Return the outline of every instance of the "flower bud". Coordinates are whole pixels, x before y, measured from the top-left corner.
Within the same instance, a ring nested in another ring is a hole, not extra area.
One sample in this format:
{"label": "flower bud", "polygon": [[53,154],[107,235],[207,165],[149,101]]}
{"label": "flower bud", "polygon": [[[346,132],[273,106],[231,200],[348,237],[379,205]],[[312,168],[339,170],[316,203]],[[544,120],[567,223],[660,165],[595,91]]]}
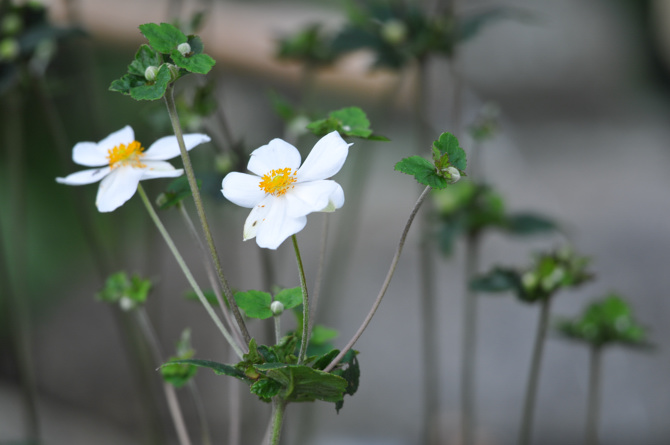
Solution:
{"label": "flower bud", "polygon": [[170,74],[170,81],[171,83],[176,81],[179,77],[179,67],[173,64],[167,63],[166,66],[168,67]]}
{"label": "flower bud", "polygon": [[279,301],[273,301],[271,304],[270,308],[274,316],[278,316],[282,314],[284,310],[284,304]]}
{"label": "flower bud", "polygon": [[189,55],[192,51],[190,46],[189,44],[185,42],[178,45],[177,49],[181,54],[181,55],[185,57]]}
{"label": "flower bud", "polygon": [[159,68],[155,66],[150,66],[146,68],[144,75],[147,81],[152,82],[156,80],[157,75]]}
{"label": "flower bud", "polygon": [[459,170],[452,166],[450,166],[446,168],[446,173],[450,175],[451,179],[447,180],[449,184],[453,184],[459,181],[461,177]]}
{"label": "flower bud", "polygon": [[119,301],[119,305],[122,310],[127,312],[135,308],[136,307],[136,303],[130,298],[126,296],[123,296]]}
{"label": "flower bud", "polygon": [[386,22],[385,22],[381,29],[381,35],[384,40],[390,44],[395,45],[401,43],[406,39],[407,35],[407,29],[406,25],[401,21],[396,19],[392,19]]}

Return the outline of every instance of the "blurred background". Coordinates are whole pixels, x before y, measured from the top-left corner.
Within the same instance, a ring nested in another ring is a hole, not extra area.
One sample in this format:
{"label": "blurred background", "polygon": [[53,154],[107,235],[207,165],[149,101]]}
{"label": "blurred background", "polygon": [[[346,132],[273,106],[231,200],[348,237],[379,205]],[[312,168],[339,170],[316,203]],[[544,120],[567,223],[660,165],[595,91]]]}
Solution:
{"label": "blurred background", "polygon": [[[304,65],[276,58],[279,39],[316,22],[335,30],[347,19],[343,1],[152,1],[55,0],[43,2],[54,25],[82,30],[64,38],[34,84],[3,84],[0,133],[1,312],[0,325],[0,444],[22,443],[29,421],[21,391],[19,362],[32,364],[40,432],[46,445],[176,443],[164,408],[145,401],[153,394],[161,401],[157,375],[132,360],[143,353],[124,328],[128,323],[123,313],[93,298],[108,275],[121,269],[152,279],[155,285],[146,307],[168,356],[183,329],[190,326],[196,357],[225,362],[234,360],[200,305],[182,298],[188,286],[136,197],[112,214],[99,214],[94,206],[96,185],[74,188],[57,184],[53,179],[81,169],[70,161],[72,146],[79,141],[96,141],[130,123],[145,146],[171,131],[163,101],[139,102],[107,90],[111,81],[122,76],[143,38],[136,26],[206,11],[200,36],[217,65],[208,76],[220,104],[216,117],[182,119],[188,131],[210,133],[215,142],[192,151],[196,172],[201,171],[208,214],[229,281],[236,289],[260,289],[261,252],[253,241],[242,243],[241,230],[248,211],[227,203],[218,192],[223,174],[212,165],[247,164],[229,148],[238,145],[247,153],[275,137],[285,137],[284,123],[273,110],[272,91],[294,102],[305,101]],[[613,347],[604,353],[600,436],[603,444],[667,444],[670,440],[670,384],[668,269],[670,262],[670,179],[668,70],[670,5],[662,0],[516,0],[503,3],[524,11],[526,20],[503,18],[487,24],[476,36],[462,43],[453,59],[431,57],[425,82],[431,95],[425,110],[436,137],[445,130],[461,135],[488,103],[500,109],[498,133],[481,146],[479,174],[502,193],[510,210],[532,210],[558,219],[566,234],[518,240],[494,232],[482,239],[481,271],[497,264],[524,267],[532,252],[559,246],[569,239],[580,253],[591,257],[595,281],[557,297],[551,310],[554,316],[575,316],[592,300],[614,290],[627,297],[656,347],[648,353]],[[343,346],[362,322],[384,278],[405,221],[420,191],[412,178],[392,170],[398,159],[417,153],[413,113],[415,68],[370,70],[371,54],[359,51],[328,67],[311,71],[309,105],[322,115],[345,106],[359,106],[367,112],[375,132],[389,137],[391,142],[356,141],[346,165],[336,178],[344,188],[348,203],[331,218],[330,247],[347,246],[346,261],[334,256],[328,267],[316,320],[341,332],[335,346]],[[359,343],[362,385],[337,416],[329,403],[289,406],[284,443],[410,445],[423,441],[421,319],[418,303],[418,230],[414,227],[384,303]],[[481,296],[476,372],[477,444],[511,444],[516,442],[538,308],[517,303],[511,295]],[[586,347],[549,335],[538,394],[534,442],[548,445],[581,443],[585,423],[588,358]],[[451,258],[437,257],[439,380],[434,385],[440,401],[431,432],[443,444],[459,444],[459,380],[463,292],[463,247],[459,242]],[[231,393],[242,393],[242,443],[260,443],[271,411],[237,382],[201,369],[196,378],[216,443],[227,443]],[[314,213],[299,236],[309,279],[315,277],[323,215]],[[290,244],[268,254],[276,270],[277,284],[290,287],[299,285]],[[176,211],[161,214],[202,283],[206,278]],[[459,14],[496,6],[499,2],[474,0],[456,5]],[[17,311],[25,313],[24,357],[16,348]],[[191,400],[180,391],[187,419],[197,437],[197,425]],[[203,76],[189,76],[177,88],[186,91],[204,83]],[[306,135],[293,140],[305,154],[317,138]],[[151,198],[162,191],[168,180],[145,183]],[[103,258],[92,255],[90,238],[104,246]],[[263,337],[269,328],[251,321],[252,335]],[[462,98],[458,116],[452,106],[454,94]],[[467,152],[475,144],[465,135],[460,140]],[[11,148],[19,141],[24,148],[18,156]]]}

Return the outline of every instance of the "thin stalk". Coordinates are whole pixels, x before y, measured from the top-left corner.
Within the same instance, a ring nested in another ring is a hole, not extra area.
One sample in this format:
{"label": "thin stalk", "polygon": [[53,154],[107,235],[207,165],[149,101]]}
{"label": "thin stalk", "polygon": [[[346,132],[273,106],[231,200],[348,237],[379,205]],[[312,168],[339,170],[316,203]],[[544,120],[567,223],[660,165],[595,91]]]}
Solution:
{"label": "thin stalk", "polygon": [[271,445],[278,445],[279,443],[283,421],[285,409],[287,405],[287,402],[276,397],[273,401],[273,410],[271,420],[271,431],[269,443]]}
{"label": "thin stalk", "polygon": [[476,344],[478,325],[478,298],[476,293],[470,289],[468,284],[477,272],[479,261],[479,243],[480,239],[479,232],[470,232],[466,238],[465,253],[465,267],[466,289],[464,299],[463,321],[464,325],[463,332],[461,372],[461,436],[463,445],[472,445],[474,441],[474,432],[476,428],[475,392],[476,352]]}
{"label": "thin stalk", "polygon": [[203,403],[202,398],[193,380],[188,381],[188,387],[195,405],[197,414],[200,421],[201,439],[203,445],[212,445],[211,434],[210,436],[209,426],[207,418],[207,412]]}
{"label": "thin stalk", "polygon": [[275,341],[278,345],[282,337],[281,336],[281,325],[280,316],[276,315],[274,316],[273,317],[274,321],[275,335]]}
{"label": "thin stalk", "polygon": [[[191,443],[175,389],[172,385],[166,382],[162,382],[163,390],[167,401],[168,407],[179,441],[180,445],[190,445]],[[155,366],[161,366],[164,362],[160,344],[156,334],[144,308],[140,307],[135,312],[137,316],[136,318],[143,334],[150,347]]]}
{"label": "thin stalk", "polygon": [[602,346],[590,346],[590,353],[589,386],[588,394],[587,415],[586,436],[585,445],[599,445],[599,440],[598,429],[600,414],[600,397],[602,354]]}
{"label": "thin stalk", "polygon": [[362,324],[352,338],[342,350],[324,370],[325,372],[329,372],[341,361],[344,356],[355,344],[367,327],[377,310],[389,286],[404,246],[407,235],[414,219],[423,202],[429,194],[432,188],[426,187],[421,194],[410,214],[402,233],[388,272],[378,295],[375,300],[371,309]]}
{"label": "thin stalk", "polygon": [[240,346],[243,344],[243,340],[232,319],[223,299],[220,287],[211,263],[208,259],[206,255],[207,250],[193,223],[191,218],[183,205],[179,204],[177,207],[189,231],[203,254],[203,264],[210,284],[214,292],[220,307],[222,313],[227,323]]}
{"label": "thin stalk", "polygon": [[292,234],[292,241],[296,257],[302,293],[303,309],[303,313],[302,334],[300,350],[298,358],[298,364],[304,363],[310,334],[309,326],[310,328],[310,315],[308,291],[305,277],[303,265],[298,245],[296,236]]}
{"label": "thin stalk", "polygon": [[174,88],[171,83],[167,89],[164,97],[173,129],[179,145],[182,159],[197,211],[209,250],[227,303],[232,311],[246,344],[250,342],[251,338],[237,305],[233,297],[232,292],[223,272],[220,261],[206,217],[190,158],[185,146],[181,127],[174,98]]}
{"label": "thin stalk", "polygon": [[534,415],[541,364],[544,346],[549,324],[550,304],[550,296],[541,301],[541,307],[534,346],[524,404],[522,422],[520,430],[519,445],[528,445],[531,440]]}
{"label": "thin stalk", "polygon": [[239,445],[241,442],[241,415],[242,411],[241,388],[239,382],[235,379],[227,379],[228,383],[228,422],[229,420],[228,428],[227,445]]}
{"label": "thin stalk", "polygon": [[10,311],[13,315],[9,319],[14,344],[16,361],[26,419],[26,439],[33,444],[40,444],[40,424],[37,405],[37,391],[32,352],[32,346],[29,298],[26,286],[27,280],[25,269],[27,260],[26,219],[26,197],[24,172],[26,151],[23,139],[23,103],[20,91],[12,91],[6,97],[6,137],[4,142],[8,148],[7,171],[8,184],[4,184],[10,195],[9,200],[8,234],[10,240],[6,245],[14,269],[12,274],[9,261],[5,264],[9,278],[8,293],[8,303]]}
{"label": "thin stalk", "polygon": [[204,295],[169,234],[160,220],[149,200],[141,184],[137,186],[139,194],[151,218],[157,227],[164,239],[186,278],[208,313],[225,338],[239,357],[242,358],[243,353],[228,331],[223,325],[221,321]]}

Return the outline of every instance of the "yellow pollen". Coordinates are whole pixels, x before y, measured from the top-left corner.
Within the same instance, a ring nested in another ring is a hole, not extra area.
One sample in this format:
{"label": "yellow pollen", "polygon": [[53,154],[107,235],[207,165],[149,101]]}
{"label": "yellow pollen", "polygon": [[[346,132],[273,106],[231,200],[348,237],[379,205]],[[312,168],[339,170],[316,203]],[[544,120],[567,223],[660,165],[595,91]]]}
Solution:
{"label": "yellow pollen", "polygon": [[296,180],[296,173],[289,168],[272,170],[263,176],[259,185],[260,189],[267,193],[271,194],[278,197],[284,195],[289,189],[293,188],[293,184]]}
{"label": "yellow pollen", "polygon": [[144,155],[144,149],[138,141],[134,141],[126,145],[121,143],[113,148],[108,150],[108,154],[107,158],[112,169],[116,168],[122,165],[130,165],[137,168],[143,168],[147,166],[141,163],[141,159]]}

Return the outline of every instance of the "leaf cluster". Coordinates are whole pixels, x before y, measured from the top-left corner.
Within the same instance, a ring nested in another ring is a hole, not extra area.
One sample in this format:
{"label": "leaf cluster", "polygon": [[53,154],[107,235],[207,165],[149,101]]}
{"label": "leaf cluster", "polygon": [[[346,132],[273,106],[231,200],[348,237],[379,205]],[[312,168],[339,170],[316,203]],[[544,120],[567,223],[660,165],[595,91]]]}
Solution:
{"label": "leaf cluster", "polygon": [[389,139],[380,135],[374,134],[366,114],[363,110],[357,107],[350,107],[332,111],[327,118],[314,121],[307,125],[307,129],[317,136],[321,137],[333,131],[338,131],[342,136],[346,136],[375,141],[389,141]]}
{"label": "leaf cluster", "polygon": [[103,288],[96,294],[96,298],[101,301],[114,304],[119,303],[126,309],[131,309],[145,302],[152,286],[151,281],[142,279],[136,275],[129,277],[125,271],[120,271],[109,276],[105,283]]}
{"label": "leaf cluster", "polygon": [[567,338],[585,342],[595,347],[601,347],[613,344],[619,344],[634,347],[649,347],[646,329],[635,321],[632,310],[626,301],[617,294],[609,294],[600,301],[591,303],[585,310],[582,315],[571,320],[567,319],[559,320],[556,326],[558,332]]}
{"label": "leaf cluster", "polygon": [[265,319],[272,317],[273,313],[270,307],[273,301],[278,301],[282,303],[285,310],[294,308],[298,306],[302,303],[302,292],[299,286],[294,288],[284,289],[278,292],[273,298],[269,293],[255,290],[251,290],[244,292],[236,292],[233,297],[239,308],[243,310],[246,316],[250,318]]}
{"label": "leaf cluster", "polygon": [[[166,23],[157,24],[153,23],[140,25],[139,29],[149,42],[140,46],[128,68],[126,74],[112,82],[109,89],[128,95],[137,100],[155,100],[163,97],[168,85],[189,73],[207,74],[215,64],[214,59],[203,53],[204,47],[201,39],[195,35],[186,35],[173,25]],[[146,74],[149,67],[154,67],[156,71],[153,77],[148,78]],[[189,51],[185,52],[179,50],[182,44],[188,44]]]}
{"label": "leaf cluster", "polygon": [[473,290],[490,293],[512,291],[522,302],[533,303],[549,299],[561,289],[574,288],[592,279],[594,275],[587,270],[590,259],[586,257],[581,257],[569,248],[562,248],[549,253],[536,255],[534,262],[528,269],[521,271],[509,268],[497,267],[488,273],[474,278],[469,284]]}
{"label": "leaf cluster", "polygon": [[439,247],[444,255],[450,255],[457,238],[463,235],[475,235],[484,231],[496,229],[511,235],[528,236],[550,232],[558,230],[558,224],[549,218],[539,214],[527,212],[507,213],[504,198],[490,186],[466,181],[462,181],[435,194]]}
{"label": "leaf cluster", "polygon": [[445,189],[448,185],[457,181],[461,176],[465,176],[465,171],[467,162],[465,152],[460,146],[457,138],[450,133],[445,132],[441,134],[437,141],[433,141],[432,151],[433,157],[432,162],[420,156],[412,156],[401,160],[395,166],[395,170],[413,176],[419,183],[430,187],[434,189]]}
{"label": "leaf cluster", "polygon": [[342,407],[344,394],[354,395],[359,385],[360,370],[355,351],[350,351],[331,373],[322,371],[340,351],[334,350],[319,356],[309,356],[303,364],[298,364],[294,353],[299,339],[293,334],[283,338],[278,344],[273,346],[258,345],[253,338],[249,345],[249,351],[238,364],[228,365],[206,360],[189,359],[170,362],[163,366],[171,364],[187,364],[212,369],[216,374],[234,377],[248,384],[251,392],[259,397],[262,401],[269,402],[276,397],[288,402],[309,402],[320,400],[335,403],[338,410]]}
{"label": "leaf cluster", "polygon": [[[180,364],[174,363],[164,365],[160,369],[161,375],[166,382],[171,384],[177,388],[184,386],[197,372],[197,367],[193,365],[182,363]],[[187,360],[192,358],[196,351],[191,347],[190,336],[190,330],[185,328],[176,346],[176,355],[170,357],[169,361]]]}

